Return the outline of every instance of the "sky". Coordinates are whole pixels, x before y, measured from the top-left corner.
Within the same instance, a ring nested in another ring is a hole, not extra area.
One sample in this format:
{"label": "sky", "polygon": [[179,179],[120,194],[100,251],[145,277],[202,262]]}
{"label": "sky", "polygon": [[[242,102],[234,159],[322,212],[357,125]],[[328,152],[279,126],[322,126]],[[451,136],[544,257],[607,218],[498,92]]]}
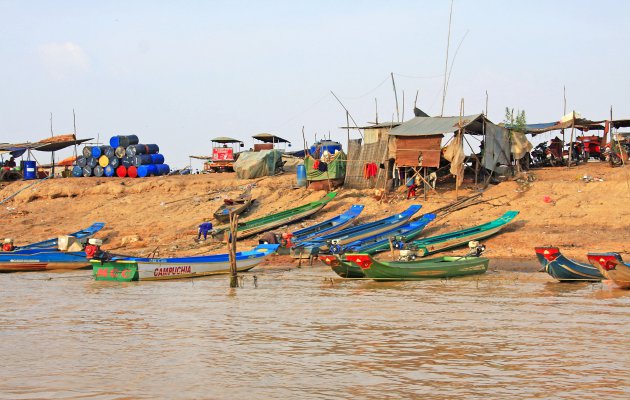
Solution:
{"label": "sky", "polygon": [[[330,92],[334,92],[360,126],[375,120],[376,97],[379,121],[411,119],[414,99],[418,92],[417,106],[432,116],[440,116],[445,67],[450,1],[132,1],[0,1],[0,93],[0,142],[36,141],[50,136],[51,114],[54,135],[72,133],[74,109],[78,138],[97,138],[106,143],[112,135],[136,134],[142,143],[157,143],[172,169],[188,165],[188,156],[211,154],[211,137],[228,136],[244,140],[246,148],[253,147],[252,135],[267,131],[292,141],[291,151],[303,148],[302,126],[309,145],[325,136],[346,144],[346,113]],[[574,110],[593,120],[608,118],[612,105],[615,118],[630,117],[630,86],[627,19],[630,1],[571,1],[453,0],[448,79],[444,115],[459,115],[462,98],[465,114],[484,112],[488,92],[488,116],[495,124],[503,121],[506,107],[525,110],[528,123],[557,121],[563,114],[563,90],[566,86],[567,112]],[[397,115],[391,73],[397,87],[399,110]],[[57,159],[70,155],[69,150],[57,153]]]}

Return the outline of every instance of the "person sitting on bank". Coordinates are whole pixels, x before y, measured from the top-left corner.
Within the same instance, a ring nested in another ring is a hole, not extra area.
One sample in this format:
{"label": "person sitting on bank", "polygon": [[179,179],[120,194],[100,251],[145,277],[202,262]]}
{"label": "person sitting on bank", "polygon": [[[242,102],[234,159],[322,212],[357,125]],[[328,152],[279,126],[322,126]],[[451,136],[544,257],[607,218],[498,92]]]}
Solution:
{"label": "person sitting on bank", "polygon": [[16,167],[16,163],[14,159],[14,157],[10,157],[10,159],[6,161],[5,160],[4,166],[7,167],[12,168]]}

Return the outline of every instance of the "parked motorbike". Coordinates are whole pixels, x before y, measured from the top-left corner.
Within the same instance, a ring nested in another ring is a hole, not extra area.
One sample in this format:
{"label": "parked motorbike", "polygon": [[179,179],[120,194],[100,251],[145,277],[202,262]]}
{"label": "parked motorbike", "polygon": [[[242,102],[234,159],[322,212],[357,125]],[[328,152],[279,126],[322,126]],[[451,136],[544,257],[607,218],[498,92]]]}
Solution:
{"label": "parked motorbike", "polygon": [[626,155],[630,153],[630,144],[626,143],[613,142],[612,144],[609,143],[606,147],[604,154],[605,156],[605,160],[613,167],[617,167],[623,165],[623,158],[628,156]]}

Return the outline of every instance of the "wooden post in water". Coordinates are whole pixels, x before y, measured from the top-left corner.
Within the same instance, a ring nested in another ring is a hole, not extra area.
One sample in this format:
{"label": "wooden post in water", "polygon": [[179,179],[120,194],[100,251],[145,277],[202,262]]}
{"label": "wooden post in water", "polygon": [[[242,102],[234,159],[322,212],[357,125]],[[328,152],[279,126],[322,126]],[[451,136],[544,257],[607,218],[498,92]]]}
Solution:
{"label": "wooden post in water", "polygon": [[230,225],[229,229],[228,252],[230,264],[230,287],[234,288],[238,287],[238,280],[236,258],[236,246],[237,236],[238,218],[238,214],[231,212],[229,214]]}

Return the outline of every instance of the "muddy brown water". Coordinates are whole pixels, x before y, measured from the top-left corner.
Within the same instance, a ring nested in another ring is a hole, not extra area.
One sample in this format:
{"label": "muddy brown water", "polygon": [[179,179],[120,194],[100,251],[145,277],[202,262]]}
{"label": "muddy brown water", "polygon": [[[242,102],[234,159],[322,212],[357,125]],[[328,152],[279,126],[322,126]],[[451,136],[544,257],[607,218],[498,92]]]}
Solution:
{"label": "muddy brown water", "polygon": [[163,282],[118,283],[92,281],[90,271],[0,274],[0,397],[14,399],[49,398],[196,398],[241,399],[300,398],[431,398],[436,399],[469,398],[597,399],[628,398],[630,394],[630,292],[617,289],[607,283],[558,284],[545,274],[507,268],[480,276],[444,281],[404,282],[340,281],[326,266],[295,268],[256,269],[244,276],[242,288],[229,289],[226,276]]}

